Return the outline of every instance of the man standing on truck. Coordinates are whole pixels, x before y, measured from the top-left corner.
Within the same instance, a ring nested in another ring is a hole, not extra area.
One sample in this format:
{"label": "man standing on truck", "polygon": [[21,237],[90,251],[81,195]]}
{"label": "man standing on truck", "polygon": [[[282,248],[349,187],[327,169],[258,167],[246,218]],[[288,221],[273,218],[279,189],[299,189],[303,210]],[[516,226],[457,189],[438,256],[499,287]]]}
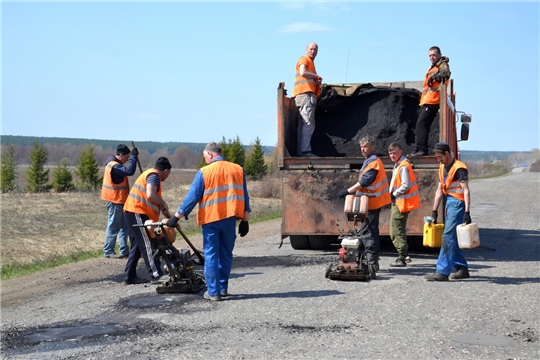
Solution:
{"label": "man standing on truck", "polygon": [[391,207],[390,228],[390,236],[399,256],[394,262],[390,264],[390,267],[405,267],[407,262],[411,262],[408,253],[408,248],[406,232],[406,225],[408,217],[410,211],[420,208],[420,197],[415,175],[408,159],[403,155],[403,151],[399,143],[395,142],[390,144],[388,149],[390,159],[395,162],[390,183],[389,191],[392,203]]}
{"label": "man standing on truck", "polygon": [[[442,245],[438,259],[435,273],[423,276],[428,281],[448,281],[450,275],[450,279],[464,279],[470,277],[467,264],[462,251],[458,245],[456,229],[458,225],[464,223],[471,224],[470,209],[470,192],[468,186],[468,169],[464,163],[454,158],[451,154],[449,145],[444,142],[438,142],[433,149],[438,162],[440,163],[439,170],[439,182],[434,201],[432,216],[436,223],[438,215],[438,208],[441,200],[444,196],[446,200],[445,212],[446,216],[444,231],[442,237]],[[457,272],[450,274],[453,267],[457,268]]]}
{"label": "man standing on truck", "polygon": [[[109,156],[107,159],[103,179],[101,195],[101,199],[105,200],[108,212],[108,220],[105,241],[103,250],[105,258],[127,258],[129,253],[128,241],[127,241],[129,230],[123,216],[123,207],[130,191],[128,177],[135,174],[138,152],[137,148],[129,149],[125,144],[118,144],[116,151],[116,156]],[[119,244],[119,255],[114,254],[117,236]],[[129,161],[128,167],[122,165]]]}
{"label": "man standing on truck", "polygon": [[366,136],[360,140],[360,146],[362,154],[366,158],[360,171],[359,180],[357,183],[345,190],[341,190],[338,194],[339,198],[344,198],[350,194],[367,195],[369,199],[368,206],[368,216],[362,224],[359,231],[366,253],[368,265],[372,267],[377,271],[379,267],[378,261],[380,244],[379,235],[379,214],[382,207],[391,203],[390,196],[388,190],[388,179],[382,162],[375,153],[376,147],[373,137]]}
{"label": "man standing on truck", "polygon": [[306,55],[301,57],[296,64],[296,68],[294,86],[292,98],[294,99],[299,112],[297,132],[297,151],[298,155],[306,157],[315,157],[311,150],[311,140],[315,127],[315,114],[317,99],[320,94],[320,86],[322,82],[322,78],[317,74],[314,62],[318,52],[318,45],[315,43],[308,43],[306,50]]}
{"label": "man standing on truck", "polygon": [[203,294],[204,298],[213,301],[219,301],[224,297],[228,296],[228,283],[232,265],[233,253],[236,237],[235,231],[236,221],[240,220],[238,231],[242,238],[249,232],[249,213],[251,212],[249,198],[244,170],[239,165],[225,160],[222,156],[221,146],[213,142],[207,144],[203,152],[204,159],[208,165],[203,167],[198,171],[184,200],[174,215],[167,221],[167,226],[175,227],[179,219],[188,215],[198,203],[197,222],[202,228],[205,260],[204,265],[204,275],[208,290]]}
{"label": "man standing on truck", "polygon": [[420,101],[416,126],[416,147],[414,152],[408,156],[428,156],[428,141],[430,129],[434,119],[438,115],[440,99],[439,86],[444,83],[447,84],[451,74],[449,67],[449,57],[442,56],[440,48],[436,46],[432,46],[428,52],[429,58],[432,65],[426,72]]}

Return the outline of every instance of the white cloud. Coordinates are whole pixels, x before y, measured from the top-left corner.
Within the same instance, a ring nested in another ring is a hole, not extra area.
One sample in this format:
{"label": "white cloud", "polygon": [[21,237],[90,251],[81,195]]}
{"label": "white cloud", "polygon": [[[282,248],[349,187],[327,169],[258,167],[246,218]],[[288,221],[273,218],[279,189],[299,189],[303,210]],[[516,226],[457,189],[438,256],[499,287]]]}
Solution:
{"label": "white cloud", "polygon": [[294,23],[283,26],[277,32],[284,33],[310,32],[324,32],[333,31],[337,30],[327,24],[319,23],[299,22],[301,23]]}

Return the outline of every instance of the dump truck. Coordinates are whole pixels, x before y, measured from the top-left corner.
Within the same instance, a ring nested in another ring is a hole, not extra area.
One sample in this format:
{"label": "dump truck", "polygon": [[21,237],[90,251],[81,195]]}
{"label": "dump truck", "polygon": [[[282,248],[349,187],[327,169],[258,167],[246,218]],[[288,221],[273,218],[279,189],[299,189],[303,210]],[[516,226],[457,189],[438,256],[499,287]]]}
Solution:
{"label": "dump truck", "polygon": [[[358,181],[359,172],[365,159],[361,154],[359,140],[365,136],[372,136],[377,142],[376,153],[383,162],[389,180],[394,164],[388,157],[387,147],[393,142],[399,142],[405,154],[414,152],[416,121],[423,81],[403,81],[399,82],[352,84],[323,84],[316,108],[315,121],[316,125],[311,144],[313,153],[318,157],[303,157],[297,153],[297,128],[299,116],[294,100],[288,96],[284,82],[279,84],[277,92],[277,121],[278,129],[277,162],[281,185],[282,213],[281,238],[290,237],[291,246],[295,249],[327,249],[340,238],[350,234],[352,229],[344,210],[344,200],[338,198],[338,192],[351,186]],[[440,110],[431,127],[429,136],[430,154],[435,143],[443,141],[449,144],[455,157],[459,159],[458,141],[468,140],[471,116],[456,109],[454,83],[452,79],[447,84],[440,86]],[[438,163],[435,156],[410,157],[417,179],[421,197],[421,207],[410,213],[407,224],[407,232],[410,244],[414,247],[422,246],[423,217],[432,213],[433,200],[438,183]],[[390,205],[381,209],[379,226],[381,237],[389,235]],[[461,126],[458,140],[457,125],[460,121]]]}

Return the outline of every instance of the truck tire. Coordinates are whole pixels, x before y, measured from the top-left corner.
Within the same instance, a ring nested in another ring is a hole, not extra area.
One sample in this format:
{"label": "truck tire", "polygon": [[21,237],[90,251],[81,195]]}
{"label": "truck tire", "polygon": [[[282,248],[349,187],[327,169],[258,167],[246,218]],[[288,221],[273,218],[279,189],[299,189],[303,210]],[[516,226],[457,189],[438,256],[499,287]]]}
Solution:
{"label": "truck tire", "polygon": [[290,238],[290,243],[292,248],[296,250],[310,249],[310,243],[307,235],[291,235]]}
{"label": "truck tire", "polygon": [[338,236],[326,235],[309,235],[309,242],[311,249],[318,250],[324,250],[330,248],[332,241],[336,240]]}

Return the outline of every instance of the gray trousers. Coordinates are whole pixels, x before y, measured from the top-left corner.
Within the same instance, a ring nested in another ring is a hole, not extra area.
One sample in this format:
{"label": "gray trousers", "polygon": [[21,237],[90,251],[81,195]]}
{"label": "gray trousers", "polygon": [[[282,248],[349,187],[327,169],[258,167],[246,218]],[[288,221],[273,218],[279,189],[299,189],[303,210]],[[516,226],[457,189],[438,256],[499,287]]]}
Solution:
{"label": "gray trousers", "polygon": [[317,98],[314,93],[304,93],[296,96],[295,99],[295,103],[299,111],[297,136],[297,154],[299,157],[302,153],[311,152],[311,140],[315,127],[315,114]]}

